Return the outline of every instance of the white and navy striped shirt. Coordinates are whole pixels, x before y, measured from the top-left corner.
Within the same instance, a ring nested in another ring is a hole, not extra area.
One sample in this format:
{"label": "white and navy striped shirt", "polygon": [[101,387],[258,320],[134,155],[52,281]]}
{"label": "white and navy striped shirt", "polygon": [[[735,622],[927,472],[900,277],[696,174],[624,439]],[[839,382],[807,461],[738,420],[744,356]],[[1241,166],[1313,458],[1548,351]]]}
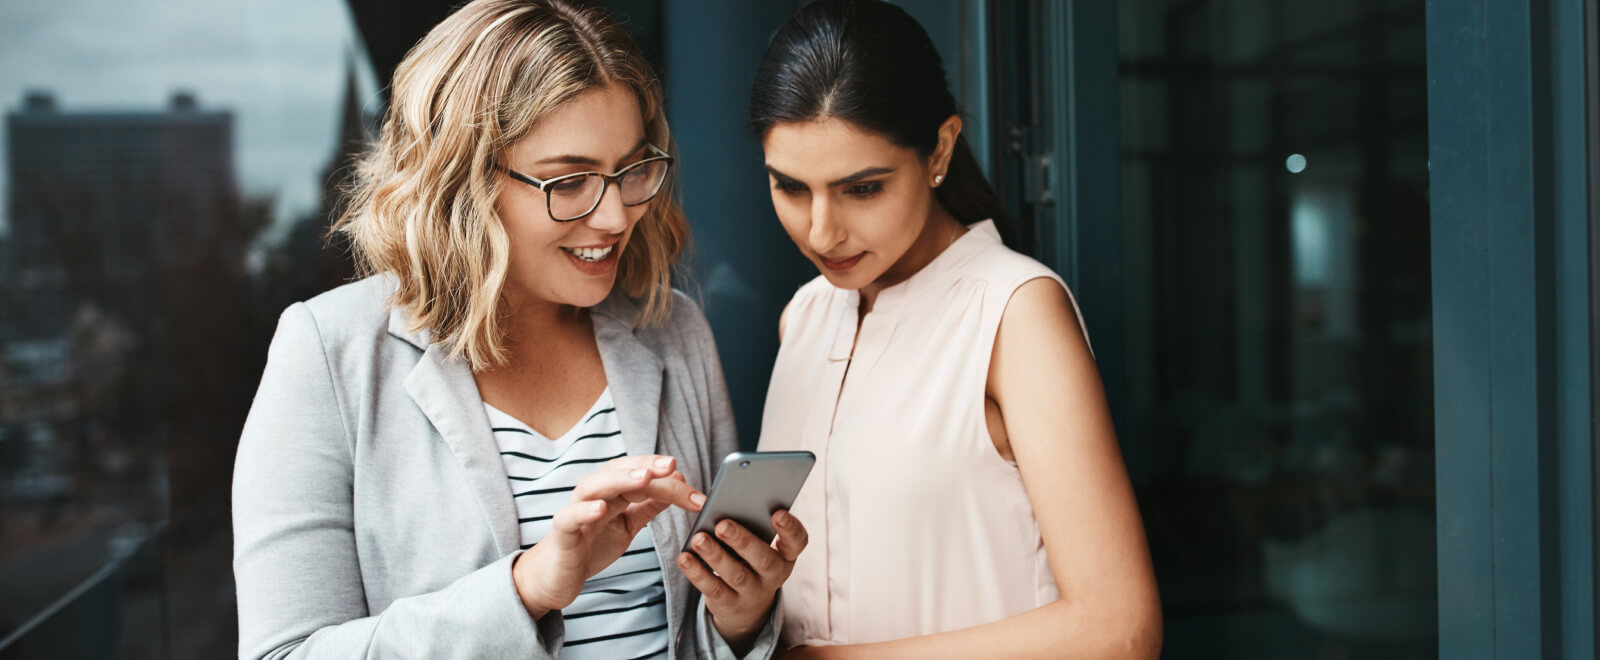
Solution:
{"label": "white and navy striped shirt", "polygon": [[[547,439],[517,419],[484,403],[510,482],[519,518],[522,549],[530,548],[550,531],[554,514],[570,503],[573,489],[580,479],[597,471],[605,462],[626,455],[618,416],[608,387],[578,424],[558,440]],[[669,637],[662,570],[649,527],[644,528],[618,560],[587,581],[582,592],[573,603],[561,611],[566,629],[562,659],[627,659],[666,658]]]}

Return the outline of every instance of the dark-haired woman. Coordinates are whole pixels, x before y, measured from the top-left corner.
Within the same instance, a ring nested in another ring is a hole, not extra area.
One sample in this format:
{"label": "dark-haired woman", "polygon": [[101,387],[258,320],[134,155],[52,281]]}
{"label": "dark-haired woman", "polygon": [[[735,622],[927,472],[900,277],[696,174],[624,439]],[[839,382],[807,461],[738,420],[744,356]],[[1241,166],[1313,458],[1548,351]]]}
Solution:
{"label": "dark-haired woman", "polygon": [[766,403],[759,447],[764,450],[806,449],[818,454],[818,467],[793,509],[813,539],[784,588],[784,642],[795,656],[836,658],[1157,657],[1162,634],[1158,597],[1141,523],[1079,312],[1063,281],[1047,267],[1006,247],[1001,237],[1002,211],[961,135],[962,124],[936,52],[923,29],[901,9],[877,0],[822,0],[799,11],[775,36],[755,80],[750,120],[764,147],[775,211],[792,240],[822,273],[794,295],[779,323],[782,341]]}

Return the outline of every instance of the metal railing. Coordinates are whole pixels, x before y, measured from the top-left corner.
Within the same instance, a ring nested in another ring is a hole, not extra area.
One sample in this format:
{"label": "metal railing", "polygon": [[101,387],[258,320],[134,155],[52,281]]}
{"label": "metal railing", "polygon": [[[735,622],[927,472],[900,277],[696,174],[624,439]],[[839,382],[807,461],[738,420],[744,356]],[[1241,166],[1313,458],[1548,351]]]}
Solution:
{"label": "metal railing", "polygon": [[161,555],[165,533],[164,523],[138,535],[112,539],[106,564],[0,640],[0,660],[99,660],[127,656],[124,640],[129,631],[125,629],[125,606],[130,587],[135,591],[152,588],[156,593],[160,631],[148,636],[157,639],[155,645],[145,645],[139,657],[168,658],[170,646],[165,588],[161,570]]}

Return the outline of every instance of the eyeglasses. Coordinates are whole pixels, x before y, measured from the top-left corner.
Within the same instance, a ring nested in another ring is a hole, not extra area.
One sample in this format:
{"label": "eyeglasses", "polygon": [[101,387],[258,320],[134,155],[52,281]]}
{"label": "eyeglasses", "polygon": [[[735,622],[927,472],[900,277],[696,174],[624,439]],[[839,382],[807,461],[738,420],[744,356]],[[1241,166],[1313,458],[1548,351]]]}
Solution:
{"label": "eyeglasses", "polygon": [[598,207],[609,184],[616,184],[624,206],[636,206],[647,203],[657,195],[663,187],[675,159],[653,145],[645,145],[656,155],[631,164],[610,175],[597,172],[582,172],[541,180],[504,168],[500,168],[512,178],[540,189],[545,195],[550,217],[557,222],[569,222],[588,216]]}

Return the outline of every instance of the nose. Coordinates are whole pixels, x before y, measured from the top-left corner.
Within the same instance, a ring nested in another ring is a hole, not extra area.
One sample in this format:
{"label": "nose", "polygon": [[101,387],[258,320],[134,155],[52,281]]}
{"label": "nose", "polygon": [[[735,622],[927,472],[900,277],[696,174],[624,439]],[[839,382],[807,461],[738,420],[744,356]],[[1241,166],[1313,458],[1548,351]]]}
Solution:
{"label": "nose", "polygon": [[825,195],[813,195],[811,222],[807,239],[811,250],[817,254],[825,254],[844,241],[845,234],[835,215],[835,211],[830,204]]}
{"label": "nose", "polygon": [[630,226],[629,209],[622,202],[620,187],[613,183],[606,186],[599,204],[591,214],[585,218],[585,222],[593,229],[611,234],[619,234],[625,231]]}

